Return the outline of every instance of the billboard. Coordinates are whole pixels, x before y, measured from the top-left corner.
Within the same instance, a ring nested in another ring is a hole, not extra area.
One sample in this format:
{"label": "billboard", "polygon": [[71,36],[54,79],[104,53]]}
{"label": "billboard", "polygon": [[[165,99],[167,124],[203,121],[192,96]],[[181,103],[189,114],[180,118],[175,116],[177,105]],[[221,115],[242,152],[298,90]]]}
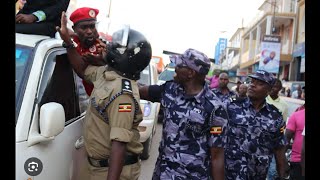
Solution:
{"label": "billboard", "polygon": [[279,72],[280,59],[281,45],[281,40],[280,36],[266,35],[265,34],[261,43],[261,54],[259,64],[259,68],[260,70],[264,70],[270,73],[274,73],[278,74]]}
{"label": "billboard", "polygon": [[215,48],[215,64],[220,65],[220,63],[221,65],[220,58],[224,51],[227,46],[227,39],[225,38],[219,38],[219,40]]}

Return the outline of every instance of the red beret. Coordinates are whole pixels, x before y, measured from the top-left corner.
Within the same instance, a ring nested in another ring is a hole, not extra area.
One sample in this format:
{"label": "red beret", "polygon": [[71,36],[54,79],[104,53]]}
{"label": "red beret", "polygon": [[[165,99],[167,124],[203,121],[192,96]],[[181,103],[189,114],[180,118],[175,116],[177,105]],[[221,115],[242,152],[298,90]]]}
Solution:
{"label": "red beret", "polygon": [[97,14],[98,16],[99,11],[98,9],[87,7],[77,8],[70,16],[70,20],[73,22],[74,26],[77,22],[87,20],[96,19]]}

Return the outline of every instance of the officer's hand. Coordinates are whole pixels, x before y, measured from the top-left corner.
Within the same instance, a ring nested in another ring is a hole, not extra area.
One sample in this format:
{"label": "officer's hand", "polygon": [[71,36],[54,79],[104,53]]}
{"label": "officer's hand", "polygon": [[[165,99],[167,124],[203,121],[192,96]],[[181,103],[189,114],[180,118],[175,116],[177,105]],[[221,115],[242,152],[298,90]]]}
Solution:
{"label": "officer's hand", "polygon": [[37,19],[37,17],[32,14],[17,14],[16,17],[16,23],[23,24],[30,24],[36,21]]}
{"label": "officer's hand", "polygon": [[65,12],[63,11],[61,15],[61,27],[57,26],[56,25],[56,29],[60,35],[61,39],[67,43],[71,44],[72,43],[71,41],[71,37],[69,33],[70,30],[68,30],[67,25],[67,20]]}
{"label": "officer's hand", "polygon": [[102,66],[106,64],[103,58],[102,54],[97,54],[87,53],[83,55],[82,56],[83,61],[91,65],[98,66]]}

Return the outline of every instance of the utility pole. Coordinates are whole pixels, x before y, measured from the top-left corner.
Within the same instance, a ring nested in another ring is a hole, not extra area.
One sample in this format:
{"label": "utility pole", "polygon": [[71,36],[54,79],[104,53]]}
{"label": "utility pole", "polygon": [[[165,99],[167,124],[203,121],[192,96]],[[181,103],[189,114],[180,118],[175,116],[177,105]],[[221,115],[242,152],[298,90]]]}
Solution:
{"label": "utility pole", "polygon": [[272,35],[274,35],[275,31],[276,33],[275,20],[275,16],[276,4],[276,0],[274,0],[274,2],[269,4],[273,5],[273,14],[272,29]]}

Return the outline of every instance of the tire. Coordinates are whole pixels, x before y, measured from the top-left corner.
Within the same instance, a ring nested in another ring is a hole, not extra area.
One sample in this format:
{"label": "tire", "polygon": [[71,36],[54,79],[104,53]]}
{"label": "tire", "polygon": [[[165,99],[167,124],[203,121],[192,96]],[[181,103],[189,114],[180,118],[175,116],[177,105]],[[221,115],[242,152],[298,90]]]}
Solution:
{"label": "tire", "polygon": [[153,132],[152,132],[149,138],[143,143],[142,142],[143,147],[143,151],[140,157],[141,160],[147,160],[149,158],[151,149],[152,142],[153,136]]}

